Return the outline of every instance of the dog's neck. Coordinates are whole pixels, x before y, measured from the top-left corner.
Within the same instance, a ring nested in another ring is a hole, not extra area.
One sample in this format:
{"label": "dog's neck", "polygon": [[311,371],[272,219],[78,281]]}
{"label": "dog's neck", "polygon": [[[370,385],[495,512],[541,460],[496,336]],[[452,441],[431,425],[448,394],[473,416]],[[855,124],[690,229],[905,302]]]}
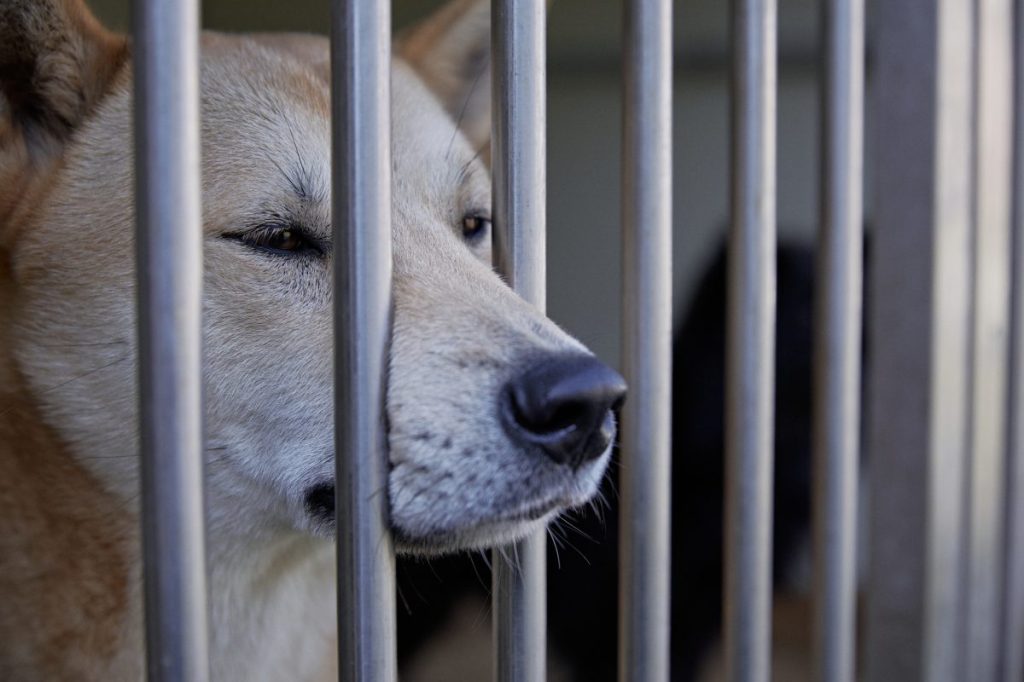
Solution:
{"label": "dog's neck", "polygon": [[[4,331],[0,335],[0,398],[0,602],[0,680],[45,679],[141,679],[143,668],[143,630],[138,498],[123,500],[104,488],[74,456],[55,431],[45,423],[12,358]],[[290,532],[234,533],[219,528],[207,539],[212,679],[331,679],[334,670],[335,628],[333,547],[328,542]],[[133,453],[96,453],[104,457]]]}

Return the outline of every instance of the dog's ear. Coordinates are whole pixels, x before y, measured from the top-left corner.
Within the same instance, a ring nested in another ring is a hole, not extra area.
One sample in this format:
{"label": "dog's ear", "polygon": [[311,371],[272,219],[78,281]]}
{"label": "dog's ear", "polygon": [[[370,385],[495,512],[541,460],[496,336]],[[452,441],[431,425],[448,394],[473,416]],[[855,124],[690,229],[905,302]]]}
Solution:
{"label": "dog's ear", "polygon": [[0,0],[0,163],[19,146],[35,161],[59,152],[62,144],[98,103],[127,58],[127,40],[106,31],[90,13],[81,0]]}
{"label": "dog's ear", "polygon": [[[433,91],[475,147],[484,147],[490,138],[491,97],[490,20],[490,0],[455,0],[445,5],[423,21],[398,37],[395,52],[412,65]],[[484,155],[489,157],[488,150],[484,148]]]}
{"label": "dog's ear", "polygon": [[96,106],[127,59],[127,40],[105,30],[89,12],[81,0],[0,0],[0,248],[8,245],[14,228],[11,213],[31,193],[31,189],[48,176],[68,139]]}

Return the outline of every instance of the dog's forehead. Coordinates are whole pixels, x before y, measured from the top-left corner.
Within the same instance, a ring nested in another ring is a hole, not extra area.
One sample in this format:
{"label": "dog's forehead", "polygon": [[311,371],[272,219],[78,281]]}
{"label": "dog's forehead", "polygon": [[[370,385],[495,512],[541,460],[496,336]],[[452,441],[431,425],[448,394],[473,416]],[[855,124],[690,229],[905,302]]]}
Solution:
{"label": "dog's forehead", "polygon": [[[327,206],[330,189],[330,122],[329,43],[323,38],[282,34],[250,36],[204,35],[202,111],[207,196],[241,209],[265,201],[268,187],[274,192],[298,194]],[[412,202],[446,200],[467,177],[466,169],[476,154],[439,102],[410,66],[396,57],[392,66],[392,142],[396,197]],[[240,171],[250,180],[240,188]]]}

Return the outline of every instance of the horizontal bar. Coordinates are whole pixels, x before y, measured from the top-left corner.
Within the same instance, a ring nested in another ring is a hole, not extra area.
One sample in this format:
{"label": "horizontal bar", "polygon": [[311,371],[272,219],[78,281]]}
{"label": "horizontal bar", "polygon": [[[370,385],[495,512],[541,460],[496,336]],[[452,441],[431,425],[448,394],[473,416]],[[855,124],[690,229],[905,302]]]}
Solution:
{"label": "horizontal bar", "polygon": [[[545,48],[546,0],[492,0],[493,84],[493,178],[494,258],[497,269],[520,296],[543,312],[546,307],[546,221],[545,217],[546,149],[546,52]],[[496,654],[494,676],[499,682],[539,682],[546,678],[546,534],[541,531],[514,546],[493,552],[493,623]]]}
{"label": "horizontal bar", "polygon": [[769,676],[772,521],[775,309],[776,289],[775,257],[776,241],[776,35],[777,9],[775,0],[733,0],[734,58],[732,120],[732,225],[730,234],[726,390],[725,590],[724,617],[726,679],[735,682],[766,682]]}
{"label": "horizontal bar", "polygon": [[860,416],[863,208],[864,41],[865,21],[863,0],[828,0],[824,14],[825,41],[823,95],[821,228],[818,249],[818,289],[815,301],[814,472],[814,534],[815,606],[814,645],[815,679],[827,682],[850,682],[854,681],[857,493]]}
{"label": "horizontal bar", "polygon": [[136,169],[139,387],[143,549],[147,664],[149,680],[203,682],[209,675],[204,529],[201,376],[201,317],[202,239],[200,180],[199,33],[198,1],[188,0],[172,3],[136,0],[133,12]]}
{"label": "horizontal bar", "polygon": [[391,23],[390,2],[375,0],[333,0],[331,18],[332,100],[332,195],[333,235],[336,252],[334,282],[336,481],[339,655],[339,678],[346,682],[385,682],[396,679],[395,598],[395,558],[388,517],[387,474],[387,448],[385,432],[385,388],[391,304],[391,186],[390,93]]}
{"label": "horizontal bar", "polygon": [[671,365],[672,279],[671,275],[672,141],[672,4],[670,0],[631,0],[624,5],[624,99],[622,193],[623,255],[623,365],[631,393],[622,410],[621,530],[620,567],[619,680],[642,682],[665,682],[669,679],[671,432]]}

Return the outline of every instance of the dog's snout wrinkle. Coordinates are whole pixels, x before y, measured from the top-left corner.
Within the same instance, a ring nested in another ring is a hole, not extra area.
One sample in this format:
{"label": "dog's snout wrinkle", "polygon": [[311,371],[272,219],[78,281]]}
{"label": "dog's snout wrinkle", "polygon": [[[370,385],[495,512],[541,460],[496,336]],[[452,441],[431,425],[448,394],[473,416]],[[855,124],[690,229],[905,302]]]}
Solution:
{"label": "dog's snout wrinkle", "polygon": [[619,374],[590,355],[547,357],[509,382],[503,401],[503,416],[510,433],[519,440],[539,447],[555,462],[576,467],[601,455],[608,448],[615,434],[613,411],[625,398],[626,384]]}

